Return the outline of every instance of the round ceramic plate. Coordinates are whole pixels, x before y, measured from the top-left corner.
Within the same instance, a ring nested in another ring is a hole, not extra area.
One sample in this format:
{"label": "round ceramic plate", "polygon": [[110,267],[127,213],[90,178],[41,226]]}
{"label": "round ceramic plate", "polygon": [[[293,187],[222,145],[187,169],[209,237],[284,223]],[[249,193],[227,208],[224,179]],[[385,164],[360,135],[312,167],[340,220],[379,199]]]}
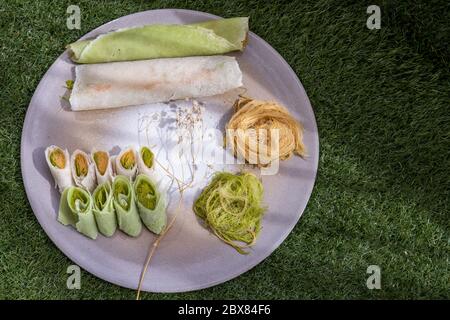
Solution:
{"label": "round ceramic plate", "polygon": [[[199,222],[191,209],[193,201],[207,181],[207,174],[184,196],[177,219],[154,255],[142,287],[144,291],[159,292],[180,292],[200,289],[219,284],[238,276],[255,266],[271,254],[291,232],[304,211],[313,188],[318,164],[318,134],[314,114],[308,98],[297,76],[281,56],[268,44],[250,31],[248,45],[243,52],[230,54],[236,57],[242,71],[246,95],[260,99],[274,99],[287,106],[294,116],[302,122],[305,128],[304,141],[308,151],[308,158],[294,157],[281,163],[277,174],[261,176],[265,190],[264,201],[268,209],[263,219],[261,232],[257,242],[246,255],[242,255],[218,239]],[[167,125],[158,125],[160,135],[170,131],[170,119],[178,102],[95,111],[71,112],[62,96],[67,95],[65,80],[74,79],[73,72],[74,65],[65,51],[50,68],[41,81],[35,92],[28,109],[23,128],[21,150],[21,164],[24,184],[30,204],[41,226],[59,249],[83,269],[106,281],[128,288],[137,288],[139,277],[149,249],[155,236],[145,229],[138,238],[130,238],[118,230],[112,238],[100,236],[95,241],[88,239],[69,226],[64,226],[57,221],[57,214],[60,197],[46,164],[44,153],[46,147],[53,144],[66,148],[71,152],[78,148],[89,152],[93,147],[106,149],[116,154],[120,147],[143,144],[142,121],[159,111]],[[129,15],[110,22],[94,30],[82,38],[89,38],[119,28],[159,23],[184,24],[219,18],[210,14],[186,10],[153,10]],[[233,101],[239,92],[230,92],[224,95],[198,100],[204,106],[204,115],[207,125],[222,129],[230,115]],[[169,219],[174,215],[173,198],[169,210]],[[185,163],[182,159],[174,168]]]}

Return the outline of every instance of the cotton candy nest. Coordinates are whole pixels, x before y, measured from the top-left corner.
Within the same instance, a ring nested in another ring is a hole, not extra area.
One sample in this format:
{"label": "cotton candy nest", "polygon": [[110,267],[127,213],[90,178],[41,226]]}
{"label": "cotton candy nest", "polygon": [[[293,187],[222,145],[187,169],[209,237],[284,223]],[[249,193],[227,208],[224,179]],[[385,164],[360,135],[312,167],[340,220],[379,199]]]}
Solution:
{"label": "cotton candy nest", "polygon": [[306,149],[303,143],[303,126],[296,120],[293,117],[285,107],[275,102],[268,101],[256,100],[241,96],[234,104],[234,114],[226,126],[227,135],[226,142],[231,148],[235,156],[241,157],[251,164],[255,164],[260,167],[268,166],[274,160],[284,160],[289,158],[294,154],[304,157],[306,154]]}
{"label": "cotton candy nest", "polygon": [[261,205],[263,194],[263,186],[259,179],[251,173],[244,173],[237,175],[225,172],[218,172],[214,176],[210,184],[204,189],[199,197],[194,203],[193,209],[197,216],[202,219],[209,228],[222,240],[233,247],[239,252],[244,254],[247,253],[243,249],[254,244],[261,228],[261,220],[265,210]]}

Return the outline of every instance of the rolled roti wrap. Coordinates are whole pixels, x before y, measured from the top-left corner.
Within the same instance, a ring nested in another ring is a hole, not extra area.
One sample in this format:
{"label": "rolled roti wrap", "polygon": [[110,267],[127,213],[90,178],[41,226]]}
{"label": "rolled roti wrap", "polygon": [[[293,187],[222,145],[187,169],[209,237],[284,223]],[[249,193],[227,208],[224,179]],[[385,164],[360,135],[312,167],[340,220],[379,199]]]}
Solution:
{"label": "rolled roti wrap", "polygon": [[70,157],[67,149],[64,150],[55,145],[51,145],[45,149],[45,158],[51,173],[55,181],[55,187],[57,186],[60,193],[64,192],[64,189],[73,185],[72,177],[71,173],[70,164]]}
{"label": "rolled roti wrap", "polygon": [[137,170],[137,157],[135,149],[132,147],[128,147],[120,152],[118,156],[114,158],[114,167],[117,175],[122,175],[134,180]]}
{"label": "rolled roti wrap", "polygon": [[224,93],[232,89],[242,86],[242,73],[235,58],[226,56],[204,56],[200,57],[193,57],[120,62],[75,66],[76,77],[72,92],[69,100],[73,111],[103,109],[160,102],[179,99],[210,96]]}
{"label": "rolled roti wrap", "polygon": [[134,189],[136,196],[137,205],[141,219],[149,230],[159,235],[164,229],[167,223],[166,206],[165,196],[157,190],[156,184],[147,175],[139,174],[134,183]]}
{"label": "rolled roti wrap", "polygon": [[142,146],[139,150],[138,154],[137,155],[138,159],[137,160],[137,169],[139,174],[144,174],[152,178],[157,183],[160,177],[157,174],[155,169],[154,156],[154,155],[150,148],[146,146]]}
{"label": "rolled roti wrap", "polygon": [[104,235],[108,237],[112,236],[115,232],[117,228],[116,216],[113,203],[113,194],[110,183],[111,182],[107,181],[103,183],[98,185],[94,192],[92,196],[93,200],[93,211],[98,228],[100,232]]}
{"label": "rolled roti wrap", "polygon": [[76,149],[73,153],[71,157],[71,166],[72,176],[76,185],[80,187],[84,188],[92,193],[96,186],[95,166],[88,155],[84,151]]}
{"label": "rolled roti wrap", "polygon": [[158,190],[162,193],[166,193],[169,188],[171,183],[171,179],[166,179],[165,180],[166,176],[162,170],[158,170],[154,167],[156,166],[155,162],[154,155],[150,148],[146,146],[142,146],[139,150],[138,154],[138,158],[137,162],[138,170],[137,169],[138,174],[144,174],[148,176],[157,184]]}
{"label": "rolled roti wrap", "polygon": [[119,229],[131,236],[136,237],[140,234],[142,229],[142,225],[136,205],[135,200],[135,196],[131,182],[129,178],[121,175],[117,175],[114,179],[113,186],[112,185],[113,193],[113,203],[116,213]]}
{"label": "rolled roti wrap", "polygon": [[213,20],[189,25],[148,25],[121,29],[99,36],[95,39],[77,41],[67,46],[71,59],[78,63],[97,63],[148,59],[221,54],[237,50],[243,50],[246,44],[248,29],[248,17],[238,17],[234,18]]}
{"label": "rolled roti wrap", "polygon": [[72,186],[65,189],[61,195],[59,208],[58,221],[65,225],[71,225],[75,227],[77,231],[92,239],[96,239],[98,234],[98,230],[92,210],[92,199],[90,193],[79,187]]}
{"label": "rolled roti wrap", "polygon": [[94,163],[97,182],[99,185],[108,182],[112,183],[113,175],[113,171],[111,162],[111,158],[108,152],[100,150],[97,150],[94,148],[91,153],[92,161]]}

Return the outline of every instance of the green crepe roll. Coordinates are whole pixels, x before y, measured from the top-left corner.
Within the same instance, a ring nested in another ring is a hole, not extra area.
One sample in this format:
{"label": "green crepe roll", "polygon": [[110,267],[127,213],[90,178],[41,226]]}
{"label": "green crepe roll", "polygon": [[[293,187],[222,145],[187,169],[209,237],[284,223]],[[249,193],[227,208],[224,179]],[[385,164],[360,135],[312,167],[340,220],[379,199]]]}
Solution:
{"label": "green crepe roll", "polygon": [[98,228],[100,232],[104,235],[108,237],[112,236],[115,232],[117,227],[116,215],[115,213],[113,201],[113,193],[109,181],[107,181],[97,186],[93,193],[93,211]]}
{"label": "green crepe roll", "polygon": [[97,239],[98,231],[93,212],[92,198],[89,192],[79,187],[72,186],[65,189],[61,195],[59,211],[58,217],[58,221],[65,225],[71,225],[75,227],[77,231],[92,239]]}
{"label": "green crepe roll", "polygon": [[139,174],[134,183],[134,191],[136,195],[136,200],[140,216],[147,228],[154,233],[159,234],[163,231],[167,223],[166,206],[166,200],[164,195],[159,192],[156,185],[151,178],[143,174]]}
{"label": "green crepe roll", "polygon": [[94,39],[77,41],[67,46],[71,59],[78,63],[97,63],[149,59],[221,54],[237,50],[243,50],[247,42],[248,26],[248,17],[233,18],[212,20],[200,23],[184,25],[163,25],[159,24],[120,29],[100,36]]}
{"label": "green crepe roll", "polygon": [[142,225],[136,205],[135,200],[135,196],[130,178],[120,175],[115,177],[112,188],[113,192],[113,203],[116,213],[119,229],[131,236],[136,237],[141,233]]}

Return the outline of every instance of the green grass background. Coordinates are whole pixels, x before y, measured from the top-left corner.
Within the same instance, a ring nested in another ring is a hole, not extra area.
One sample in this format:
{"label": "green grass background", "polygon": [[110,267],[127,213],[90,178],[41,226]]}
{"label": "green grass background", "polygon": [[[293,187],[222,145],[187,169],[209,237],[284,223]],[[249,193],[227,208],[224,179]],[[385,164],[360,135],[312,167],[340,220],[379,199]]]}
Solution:
{"label": "green grass background", "polygon": [[[339,0],[277,1],[20,1],[1,1],[0,11],[0,298],[21,299],[84,299],[135,298],[135,292],[115,286],[83,272],[81,290],[66,290],[66,267],[72,263],[51,242],[39,225],[27,201],[20,173],[20,140],[23,121],[29,102],[40,79],[67,44],[94,28],[111,20],[134,12],[158,8],[185,8],[203,11],[226,17],[251,16],[251,29],[277,49],[298,74],[309,96],[317,118],[321,143],[319,170],[313,194],[301,220],[287,239],[269,258],[247,273],[233,280],[209,289],[183,294],[143,294],[145,299],[187,298],[325,298],[330,299],[353,298],[449,298],[449,268],[450,118],[449,35],[450,8],[448,1],[345,1]],[[81,31],[66,29],[66,9],[69,4],[79,4],[82,15]],[[366,29],[367,5],[380,4],[382,12],[382,30]],[[368,290],[366,268],[374,263],[382,269],[382,290]]]}

